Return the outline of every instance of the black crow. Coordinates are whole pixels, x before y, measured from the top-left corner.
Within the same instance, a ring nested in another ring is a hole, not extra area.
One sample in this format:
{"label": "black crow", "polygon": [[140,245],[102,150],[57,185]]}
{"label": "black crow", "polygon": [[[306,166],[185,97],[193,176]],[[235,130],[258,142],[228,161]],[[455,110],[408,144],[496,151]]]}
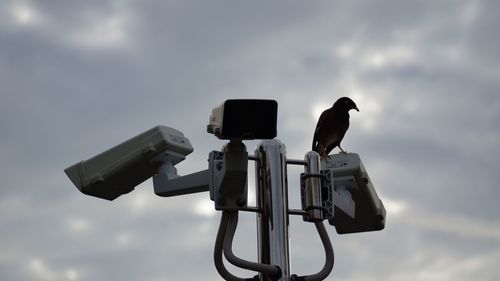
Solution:
{"label": "black crow", "polygon": [[324,111],[321,115],[318,121],[314,134],[312,146],[313,150],[319,153],[322,159],[326,158],[333,149],[338,146],[343,153],[347,153],[341,148],[340,144],[349,126],[349,110],[354,109],[359,111],[357,106],[349,97],[342,97],[335,102],[332,107]]}

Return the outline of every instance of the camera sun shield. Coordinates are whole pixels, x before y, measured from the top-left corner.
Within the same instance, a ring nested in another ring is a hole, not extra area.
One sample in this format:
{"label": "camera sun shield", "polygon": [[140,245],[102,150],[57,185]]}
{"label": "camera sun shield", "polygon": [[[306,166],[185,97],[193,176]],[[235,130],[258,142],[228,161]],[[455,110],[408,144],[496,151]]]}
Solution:
{"label": "camera sun shield", "polygon": [[77,188],[83,193],[89,195],[109,200],[113,200],[123,194],[129,193],[138,185],[154,175],[157,169],[157,163],[153,160],[159,155],[163,153],[170,154],[173,156],[174,165],[183,160],[185,156],[191,153],[193,149],[188,139],[178,130],[164,126],[157,126],[130,139],[108,150],[89,159],[75,164],[63,170]]}
{"label": "camera sun shield", "polygon": [[213,109],[207,128],[207,132],[212,133],[220,139],[234,140],[269,139],[275,138],[277,134],[277,111],[278,105],[275,100],[255,99],[230,99]]}

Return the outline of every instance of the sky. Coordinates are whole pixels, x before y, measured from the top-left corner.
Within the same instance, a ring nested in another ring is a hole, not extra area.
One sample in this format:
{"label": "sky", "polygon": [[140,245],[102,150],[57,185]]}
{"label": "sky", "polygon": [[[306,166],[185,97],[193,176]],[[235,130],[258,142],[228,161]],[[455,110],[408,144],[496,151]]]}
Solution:
{"label": "sky", "polygon": [[[151,179],[138,186],[136,190],[111,202],[81,194],[63,172],[66,167],[89,158],[159,124],[182,130],[195,149],[177,168],[180,175],[206,169],[209,151],[220,150],[224,142],[205,132],[211,109],[225,100],[239,98],[262,98],[278,100],[278,137],[286,146],[289,159],[302,159],[310,148],[317,117],[339,97],[350,96],[357,104],[361,112],[351,112],[351,126],[342,143],[345,150],[359,154],[387,211],[386,226],[383,231],[338,236],[333,226],[327,226],[337,258],[328,280],[356,281],[433,281],[498,280],[500,259],[500,163],[500,38],[498,34],[500,6],[498,1],[192,1],[129,0],[52,1],[1,0],[0,11],[0,279],[12,281],[37,280],[133,280],[150,281],[173,280],[221,280],[213,265],[213,248],[220,216],[206,192],[164,199],[154,195]],[[323,264],[323,250],[314,226],[297,217],[290,217],[291,272],[300,275],[317,272]],[[257,260],[255,214],[242,213],[234,244],[236,254],[246,259]],[[299,167],[288,167],[290,207],[299,209]],[[255,203],[253,167],[249,167],[249,201]],[[229,268],[242,277],[254,276],[252,272]],[[247,149],[252,154],[259,141],[247,141]]]}

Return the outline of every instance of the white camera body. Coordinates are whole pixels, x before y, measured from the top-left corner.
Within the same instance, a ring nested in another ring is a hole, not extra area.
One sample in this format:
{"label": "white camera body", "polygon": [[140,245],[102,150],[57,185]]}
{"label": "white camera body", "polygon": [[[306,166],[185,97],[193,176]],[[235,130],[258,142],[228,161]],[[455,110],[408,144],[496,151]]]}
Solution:
{"label": "white camera body", "polygon": [[157,126],[89,159],[75,164],[63,170],[77,188],[83,193],[89,195],[109,200],[113,200],[123,194],[129,193],[139,184],[146,180],[155,174],[160,163],[156,161],[161,155],[166,156],[174,165],[184,160],[186,156],[192,152],[193,148],[187,138],[179,130],[164,126]]}
{"label": "white camera body", "polygon": [[329,223],[335,226],[336,230],[339,234],[359,232],[380,230],[384,229],[386,213],[383,203],[379,198],[365,169],[358,154],[352,153],[341,153],[328,156],[325,160],[321,161],[321,172],[326,176],[325,181],[332,192],[334,200],[334,204],[333,217],[329,218]]}

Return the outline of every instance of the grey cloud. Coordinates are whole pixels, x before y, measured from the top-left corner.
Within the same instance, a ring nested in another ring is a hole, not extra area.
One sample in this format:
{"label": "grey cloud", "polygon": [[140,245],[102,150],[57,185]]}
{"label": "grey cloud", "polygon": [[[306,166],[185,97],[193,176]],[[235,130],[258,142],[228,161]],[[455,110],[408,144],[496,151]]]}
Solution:
{"label": "grey cloud", "polygon": [[[392,1],[335,3],[251,3],[159,1],[26,2],[40,17],[38,24],[17,24],[9,11],[16,1],[1,3],[0,52],[0,170],[2,181],[0,193],[0,248],[0,277],[10,280],[153,280],[220,280],[212,263],[212,250],[219,216],[199,216],[191,209],[207,194],[170,198],[155,198],[150,181],[112,203],[81,195],[63,174],[63,168],[94,155],[159,123],[181,129],[195,146],[195,152],[179,165],[181,175],[206,168],[207,152],[221,147],[223,143],[204,132],[210,109],[227,98],[273,98],[279,101],[279,137],[286,145],[290,157],[300,158],[309,147],[315,123],[311,113],[320,105],[330,106],[338,96],[352,95],[362,110],[352,114],[350,129],[344,141],[348,151],[359,152],[388,210],[387,228],[381,232],[339,237],[329,228],[336,251],[336,266],[330,279],[357,280],[469,280],[474,276],[483,280],[497,280],[496,225],[499,216],[497,182],[499,101],[497,71],[496,6],[488,1],[399,3]],[[322,263],[322,250],[313,227],[293,217],[291,227],[294,273],[311,273]],[[234,243],[238,254],[255,259],[255,216],[244,214]],[[290,168],[290,202],[298,207],[298,168]],[[93,37],[107,32],[124,32],[123,39],[91,45]],[[247,149],[252,152],[257,142],[247,142]],[[398,212],[398,202],[408,207]]]}

